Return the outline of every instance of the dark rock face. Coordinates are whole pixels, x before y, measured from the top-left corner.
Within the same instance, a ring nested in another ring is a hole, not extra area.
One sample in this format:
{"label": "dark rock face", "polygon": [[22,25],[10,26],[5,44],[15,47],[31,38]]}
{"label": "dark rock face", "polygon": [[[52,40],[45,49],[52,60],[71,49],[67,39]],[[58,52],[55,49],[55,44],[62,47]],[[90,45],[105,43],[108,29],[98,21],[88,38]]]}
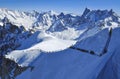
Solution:
{"label": "dark rock face", "polygon": [[0,66],[0,75],[2,79],[15,79],[16,76],[20,74],[28,68],[29,67],[22,67],[20,66],[12,60],[8,59],[4,57],[2,57],[2,64]]}

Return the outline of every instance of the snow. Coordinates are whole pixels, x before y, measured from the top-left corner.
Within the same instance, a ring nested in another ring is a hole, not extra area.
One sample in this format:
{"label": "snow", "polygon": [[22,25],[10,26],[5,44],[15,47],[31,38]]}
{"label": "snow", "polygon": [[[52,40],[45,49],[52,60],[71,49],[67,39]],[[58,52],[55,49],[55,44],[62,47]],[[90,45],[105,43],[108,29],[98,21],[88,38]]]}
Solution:
{"label": "snow", "polygon": [[104,66],[106,62],[107,62],[111,55],[112,54],[108,54],[100,58],[95,56],[84,54],[78,51],[73,50],[69,49],[63,51],[61,51],[57,53],[47,54],[42,53],[41,56],[31,65],[35,67],[32,71],[29,69],[17,77],[16,79],[27,79],[25,78],[29,79],[33,79],[37,78],[48,79],[50,78],[55,79],[74,79],[72,78],[76,79],[80,78],[81,79],[96,79],[96,78],[100,71]]}
{"label": "snow", "polygon": [[30,48],[31,49],[39,49],[45,52],[52,52],[64,50],[70,47],[76,43],[76,41],[66,40],[59,39],[46,37],[43,42],[37,44]]}
{"label": "snow", "polygon": [[[72,40],[67,40],[59,39],[47,34],[44,32],[39,32],[35,33],[32,37],[31,35],[30,39],[26,40],[20,48],[17,48],[19,49],[12,52],[7,55],[6,54],[6,58],[12,59],[13,60],[19,64],[19,65],[24,66],[29,66],[27,65],[31,64],[31,62],[35,60],[35,57],[36,59],[38,55],[39,57],[40,52],[48,53],[53,52],[51,53],[64,50],[70,47],[76,43],[76,41]],[[35,38],[35,39],[32,40],[31,37],[34,38]],[[37,41],[36,41],[36,35],[37,37]],[[25,49],[22,49],[23,48]]]}
{"label": "snow", "polygon": [[15,61],[17,63],[19,64],[17,65],[24,66],[29,66],[32,62],[33,61],[39,56],[41,52],[39,51],[41,50],[16,50],[10,53],[11,54],[6,55],[6,58],[8,58]]}
{"label": "snow", "polygon": [[68,48],[75,44],[77,42],[75,40],[63,39],[61,39],[46,33],[45,31],[40,31],[42,32],[39,31],[37,32],[28,39],[24,41],[22,41],[22,44],[20,48],[17,49],[23,49],[27,48],[25,49],[30,48],[28,50],[38,49],[41,50],[45,52],[51,52],[63,50]]}

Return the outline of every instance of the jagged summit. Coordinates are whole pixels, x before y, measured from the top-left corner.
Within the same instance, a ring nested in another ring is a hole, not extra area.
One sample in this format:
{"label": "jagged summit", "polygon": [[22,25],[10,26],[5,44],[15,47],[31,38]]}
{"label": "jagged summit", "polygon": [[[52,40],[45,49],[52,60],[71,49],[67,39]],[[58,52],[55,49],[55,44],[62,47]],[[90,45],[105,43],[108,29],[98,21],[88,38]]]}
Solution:
{"label": "jagged summit", "polygon": [[[99,10],[101,9],[97,10],[91,10],[87,8],[86,8],[83,13],[82,16],[92,20],[95,19],[95,17],[97,21],[98,20],[104,19],[110,17],[116,17],[118,16],[114,14],[116,13],[111,9],[112,10]],[[94,19],[92,19],[92,18],[93,18]]]}

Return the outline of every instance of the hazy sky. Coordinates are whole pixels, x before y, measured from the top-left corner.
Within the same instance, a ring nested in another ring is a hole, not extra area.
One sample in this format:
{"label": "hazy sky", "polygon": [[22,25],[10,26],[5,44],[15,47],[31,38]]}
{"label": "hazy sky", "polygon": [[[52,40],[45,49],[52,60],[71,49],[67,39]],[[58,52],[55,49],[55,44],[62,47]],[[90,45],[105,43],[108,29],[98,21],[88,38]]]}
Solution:
{"label": "hazy sky", "polygon": [[26,10],[28,11],[32,10],[43,11],[47,11],[51,10],[59,12],[65,12],[72,13],[81,14],[86,7],[87,7],[91,9],[112,9],[118,13],[120,14],[120,0],[0,0],[0,7],[3,8],[13,9],[26,11]]}

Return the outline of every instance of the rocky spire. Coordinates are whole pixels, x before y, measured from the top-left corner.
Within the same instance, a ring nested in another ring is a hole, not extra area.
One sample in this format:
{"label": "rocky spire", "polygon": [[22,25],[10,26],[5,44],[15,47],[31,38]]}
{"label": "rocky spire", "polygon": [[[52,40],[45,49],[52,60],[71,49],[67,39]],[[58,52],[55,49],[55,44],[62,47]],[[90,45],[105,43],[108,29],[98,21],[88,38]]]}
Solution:
{"label": "rocky spire", "polygon": [[114,13],[112,9],[109,11],[110,16],[111,15]]}
{"label": "rocky spire", "polygon": [[86,8],[85,9],[82,16],[84,16],[90,12],[90,9]]}

